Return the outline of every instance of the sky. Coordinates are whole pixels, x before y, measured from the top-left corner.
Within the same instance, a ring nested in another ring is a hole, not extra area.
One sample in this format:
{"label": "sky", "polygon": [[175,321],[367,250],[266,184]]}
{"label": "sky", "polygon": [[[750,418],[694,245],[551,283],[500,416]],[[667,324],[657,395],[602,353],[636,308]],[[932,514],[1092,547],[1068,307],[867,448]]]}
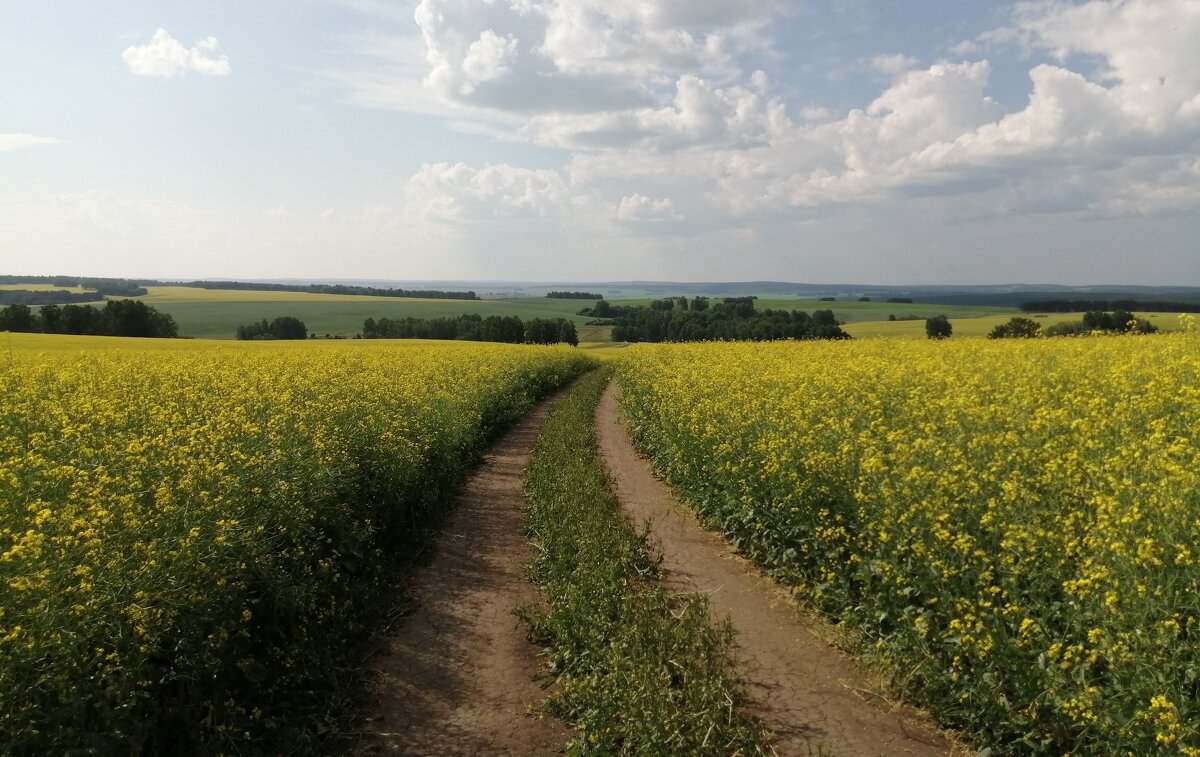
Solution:
{"label": "sky", "polygon": [[1200,284],[1200,0],[1038,0],[1034,2],[810,0],[207,0],[6,0],[0,12],[0,273],[157,277],[564,281],[661,280],[905,284]]}

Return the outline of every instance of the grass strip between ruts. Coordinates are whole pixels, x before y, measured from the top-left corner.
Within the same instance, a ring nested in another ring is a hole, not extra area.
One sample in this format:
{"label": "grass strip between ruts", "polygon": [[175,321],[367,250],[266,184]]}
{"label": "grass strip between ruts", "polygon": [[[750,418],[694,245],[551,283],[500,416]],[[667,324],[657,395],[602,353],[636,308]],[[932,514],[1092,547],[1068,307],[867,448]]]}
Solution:
{"label": "grass strip between ruts", "polygon": [[708,754],[766,754],[767,731],[738,709],[742,698],[732,659],[733,632],[728,623],[713,623],[704,594],[674,594],[657,581],[657,562],[648,544],[648,531],[638,532],[622,512],[598,454],[593,421],[594,408],[612,372],[603,368],[584,378],[559,402],[543,426],[525,477],[529,530],[538,550],[531,576],[543,588],[550,607],[523,607],[519,613],[530,625],[535,638],[547,645],[544,664],[556,682],[547,702],[550,711],[580,729],[576,738],[567,745],[567,753]]}

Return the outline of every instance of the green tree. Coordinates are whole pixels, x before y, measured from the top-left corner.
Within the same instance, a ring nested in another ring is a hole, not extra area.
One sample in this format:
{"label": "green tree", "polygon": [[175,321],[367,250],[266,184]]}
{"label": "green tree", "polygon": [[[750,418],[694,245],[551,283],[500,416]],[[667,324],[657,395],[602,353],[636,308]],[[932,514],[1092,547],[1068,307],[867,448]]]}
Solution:
{"label": "green tree", "polygon": [[299,340],[306,339],[308,334],[305,324],[298,318],[291,316],[282,316],[273,320],[270,325],[269,331],[273,336],[273,338],[287,340]]}
{"label": "green tree", "polygon": [[1042,336],[1042,326],[1032,319],[1020,317],[1015,317],[1006,323],[997,325],[988,335],[988,339],[1007,338],[1036,338]]}
{"label": "green tree", "polygon": [[938,315],[925,320],[925,329],[927,337],[931,339],[942,339],[949,338],[952,334],[952,326],[948,318],[943,315]]}
{"label": "green tree", "polygon": [[38,330],[36,321],[31,309],[28,305],[20,304],[12,304],[0,309],[0,331],[23,332],[34,332]]}
{"label": "green tree", "polygon": [[568,344],[572,346],[577,346],[579,342],[578,336],[575,324],[569,320],[561,317],[558,321],[558,342]]}

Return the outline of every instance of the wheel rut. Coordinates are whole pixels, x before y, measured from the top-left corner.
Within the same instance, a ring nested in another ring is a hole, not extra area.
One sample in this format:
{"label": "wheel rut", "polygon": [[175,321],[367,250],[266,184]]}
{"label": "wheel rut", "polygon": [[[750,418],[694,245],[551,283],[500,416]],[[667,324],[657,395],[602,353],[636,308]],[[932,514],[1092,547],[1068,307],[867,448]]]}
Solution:
{"label": "wheel rut", "polygon": [[750,709],[775,735],[774,748],[781,755],[952,755],[954,747],[923,714],[908,708],[881,704],[882,697],[868,693],[851,659],[822,641],[783,589],[734,552],[723,537],[705,530],[691,510],[679,502],[667,486],[653,476],[650,466],[635,450],[619,407],[620,388],[612,381],[602,397],[595,416],[598,444],[620,500],[636,523],[651,521],[654,538],[661,542],[665,580],[682,591],[707,593],[714,616],[730,620],[736,632],[738,669],[746,685]]}
{"label": "wheel rut", "polygon": [[418,606],[389,637],[382,640],[370,664],[372,687],[364,731],[355,754],[456,755],[558,755],[570,735],[565,726],[554,718],[537,719],[528,713],[545,695],[534,679],[540,668],[538,650],[513,612],[516,607],[540,600],[538,590],[526,577],[526,568],[534,553],[524,533],[523,473],[541,425],[557,396],[542,402],[486,453],[483,464],[468,480],[439,539],[432,562],[414,575],[413,593]]}

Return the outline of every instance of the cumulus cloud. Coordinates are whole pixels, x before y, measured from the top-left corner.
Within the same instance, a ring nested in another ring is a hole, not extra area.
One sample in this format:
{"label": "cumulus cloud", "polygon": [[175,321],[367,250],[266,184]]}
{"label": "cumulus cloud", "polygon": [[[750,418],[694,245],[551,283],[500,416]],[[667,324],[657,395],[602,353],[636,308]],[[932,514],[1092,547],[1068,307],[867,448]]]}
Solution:
{"label": "cumulus cloud", "polygon": [[751,1],[721,8],[715,3],[692,4],[662,0],[646,2],[639,0],[557,0],[543,5],[540,9],[546,19],[545,33],[539,51],[551,60],[557,70],[568,73],[595,72],[642,78],[669,77],[678,71],[715,72],[732,67],[731,45],[737,44],[730,34],[731,27],[763,16],[773,10],[774,3]]}
{"label": "cumulus cloud", "polygon": [[545,218],[567,214],[571,211],[570,193],[560,174],[554,171],[526,169],[503,164],[474,169],[461,162],[454,164],[444,163],[426,164],[408,181],[405,194],[407,211],[411,218],[436,221],[481,221],[523,217]]}
{"label": "cumulus cloud", "polygon": [[517,40],[510,35],[506,38],[502,38],[489,28],[483,32],[478,39],[468,47],[462,62],[462,69],[465,79],[460,90],[463,94],[470,94],[477,84],[498,79],[511,70],[511,64],[517,53]]}
{"label": "cumulus cloud", "polygon": [[143,76],[168,78],[193,73],[220,76],[229,75],[232,71],[227,55],[215,55],[220,42],[214,37],[206,37],[189,49],[162,28],[158,28],[148,44],[131,46],[123,50],[122,57],[132,74]]}
{"label": "cumulus cloud", "polygon": [[[434,110],[412,93],[417,85],[441,101],[444,110],[457,108],[477,118],[483,110],[501,118],[556,113],[591,114],[664,104],[682,75],[729,83],[750,78],[750,85],[762,95],[767,83],[765,75],[749,76],[736,61],[746,50],[761,54],[771,47],[765,24],[795,0],[750,0],[736,5],[712,1],[648,0],[421,0],[414,10],[415,34],[394,33],[390,51],[379,39],[355,38],[353,48],[365,42],[364,65],[331,73],[360,103],[402,109],[415,100],[423,113]],[[409,52],[416,40],[424,69],[414,72]],[[374,4],[365,0],[343,0],[370,12]]]}
{"label": "cumulus cloud", "polygon": [[589,114],[552,114],[533,118],[523,132],[527,137],[540,144],[574,148],[637,147],[659,150],[668,150],[711,144],[734,145],[761,144],[785,134],[791,125],[782,101],[776,98],[768,99],[757,93],[739,86],[722,89],[702,79],[687,74],[676,81],[673,100],[664,107],[620,110]]}
{"label": "cumulus cloud", "polygon": [[53,144],[59,143],[59,140],[55,138],[32,135],[20,133],[0,133],[0,152],[21,150],[40,145]]}
{"label": "cumulus cloud", "polygon": [[[904,196],[983,197],[1018,189],[1029,202],[1004,197],[1003,207],[1100,214],[1173,213],[1196,202],[1197,173],[1178,166],[1182,157],[1194,156],[1200,141],[1200,8],[1194,0],[1042,0],[1014,5],[1007,25],[951,49],[958,58],[922,66],[909,54],[885,53],[862,59],[863,66],[888,76],[890,81],[869,103],[835,110],[816,102],[788,104],[761,65],[771,56],[747,53],[771,49],[771,21],[794,3],[755,0],[738,4],[709,0],[421,0],[413,17],[420,36],[392,46],[374,39],[371,53],[386,65],[359,79],[355,96],[371,104],[438,112],[462,130],[573,151],[565,174],[499,165],[476,170],[461,164],[428,165],[409,182],[410,207],[427,218],[466,219],[577,214],[585,193],[604,193],[605,216],[626,222],[674,217],[676,203],[704,203],[734,216],[804,212]],[[1028,103],[1007,111],[988,94],[993,63],[973,56],[1015,45],[1041,56],[1029,72]],[[413,86],[441,105],[423,105]]]}
{"label": "cumulus cloud", "polygon": [[[1021,205],[1031,212],[1038,204],[1051,211],[1120,216],[1178,212],[1198,208],[1197,176],[1171,166],[1200,146],[1200,5],[1186,0],[1095,0],[1081,4],[1062,2],[1022,3],[1015,8],[1012,26],[984,37],[993,44],[1002,39],[1050,53],[1061,65],[1042,63],[1029,70],[1031,89],[1026,107],[1006,114],[986,93],[991,68],[989,62],[937,63],[927,69],[902,71],[873,103],[838,120],[801,128],[791,139],[774,141],[764,149],[723,158],[712,200],[735,213],[787,205],[808,207],[916,193],[953,194],[984,192],[1003,184],[1018,185],[1038,201]],[[1092,79],[1067,66],[1079,56],[1100,60],[1101,69]],[[896,69],[890,56],[875,67],[882,70]]]}
{"label": "cumulus cloud", "polygon": [[673,201],[668,198],[655,199],[636,193],[629,196],[622,197],[617,206],[615,214],[618,220],[631,223],[656,222],[671,220],[680,220],[683,216],[676,212]]}

